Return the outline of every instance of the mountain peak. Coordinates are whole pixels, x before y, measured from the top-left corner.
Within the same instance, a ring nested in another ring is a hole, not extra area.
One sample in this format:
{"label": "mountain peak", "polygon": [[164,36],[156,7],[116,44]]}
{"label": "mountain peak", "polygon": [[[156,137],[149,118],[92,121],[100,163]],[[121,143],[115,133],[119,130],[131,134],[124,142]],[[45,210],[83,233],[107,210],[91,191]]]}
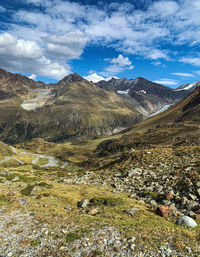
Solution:
{"label": "mountain peak", "polygon": [[83,78],[79,75],[77,73],[73,73],[68,75],[58,82],[58,84],[65,82],[63,83],[65,83],[80,82],[84,80],[84,78]]}

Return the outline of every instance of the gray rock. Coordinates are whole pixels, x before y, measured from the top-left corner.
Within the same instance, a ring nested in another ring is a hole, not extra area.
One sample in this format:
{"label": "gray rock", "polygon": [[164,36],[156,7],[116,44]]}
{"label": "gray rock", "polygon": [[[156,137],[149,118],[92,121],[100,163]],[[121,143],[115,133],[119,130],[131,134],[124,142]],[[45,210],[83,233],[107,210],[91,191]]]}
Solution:
{"label": "gray rock", "polygon": [[200,197],[200,188],[197,189],[197,193]]}
{"label": "gray rock", "polygon": [[12,181],[15,182],[19,181],[19,177],[17,176],[13,178]]}
{"label": "gray rock", "polygon": [[150,203],[152,206],[157,206],[157,202],[155,200],[151,200]]}
{"label": "gray rock", "polygon": [[133,177],[140,174],[142,171],[142,169],[138,168],[133,169],[129,170],[127,174],[129,178],[130,177]]}
{"label": "gray rock", "polygon": [[137,211],[138,213],[138,209],[136,208],[132,208],[130,209],[125,211],[125,213],[131,216],[134,216]]}
{"label": "gray rock", "polygon": [[88,206],[89,202],[89,200],[88,199],[85,199],[81,200],[81,201],[77,203],[77,206],[80,208],[86,208]]}
{"label": "gray rock", "polygon": [[180,217],[176,222],[177,225],[185,225],[191,227],[196,227],[197,226],[197,222],[196,224],[195,220],[188,216],[182,216],[184,217]]}

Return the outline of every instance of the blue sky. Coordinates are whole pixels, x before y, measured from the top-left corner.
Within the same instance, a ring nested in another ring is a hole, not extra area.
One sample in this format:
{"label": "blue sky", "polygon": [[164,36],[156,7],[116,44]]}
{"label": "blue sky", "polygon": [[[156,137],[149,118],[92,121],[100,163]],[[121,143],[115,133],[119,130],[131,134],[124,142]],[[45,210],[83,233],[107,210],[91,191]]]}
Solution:
{"label": "blue sky", "polygon": [[141,77],[172,87],[176,87],[184,83],[190,83],[200,80],[200,0],[167,0],[97,1],[87,0],[83,1],[49,0],[0,0],[0,66],[12,72],[18,72],[37,80],[42,80],[46,82],[54,82],[73,72],[90,79],[108,78],[114,76],[120,78],[124,77],[131,78]]}

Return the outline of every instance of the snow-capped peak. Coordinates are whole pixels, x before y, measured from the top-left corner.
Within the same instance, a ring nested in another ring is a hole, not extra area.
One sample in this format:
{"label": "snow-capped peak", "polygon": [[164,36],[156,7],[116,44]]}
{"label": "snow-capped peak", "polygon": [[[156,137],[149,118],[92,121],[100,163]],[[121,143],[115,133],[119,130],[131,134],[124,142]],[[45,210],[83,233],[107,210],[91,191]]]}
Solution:
{"label": "snow-capped peak", "polygon": [[83,77],[89,81],[91,81],[95,83],[96,83],[103,80],[108,81],[112,79],[113,78],[118,79],[118,78],[113,76],[113,77],[104,78],[104,77],[97,74],[98,73],[95,73],[91,74],[87,76]]}
{"label": "snow-capped peak", "polygon": [[200,81],[196,81],[198,82],[195,82],[191,84],[185,84],[177,88],[175,91],[189,90],[193,90],[194,89],[198,86],[200,85]]}

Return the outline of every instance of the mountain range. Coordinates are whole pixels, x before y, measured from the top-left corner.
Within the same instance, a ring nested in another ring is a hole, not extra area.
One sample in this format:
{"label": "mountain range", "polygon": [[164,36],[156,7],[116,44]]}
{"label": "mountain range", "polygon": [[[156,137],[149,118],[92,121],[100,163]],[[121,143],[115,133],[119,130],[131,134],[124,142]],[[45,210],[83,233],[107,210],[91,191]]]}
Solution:
{"label": "mountain range", "polygon": [[57,83],[51,84],[46,84],[42,82],[36,82],[26,77],[19,74],[13,74],[0,68],[0,140],[9,143],[16,143],[29,140],[40,137],[46,140],[56,142],[93,139],[98,136],[108,136],[134,125],[154,114],[165,109],[186,97],[196,86],[190,87],[186,86],[183,91],[181,87],[175,90],[152,82],[140,77],[136,79],[120,79],[112,78],[107,81],[101,81],[97,83],[93,83],[83,78],[76,73],[68,75]]}
{"label": "mountain range", "polygon": [[187,96],[191,91],[185,90],[175,90],[153,82],[147,80],[141,77],[134,79],[127,79],[125,78],[121,79],[117,79],[113,78],[108,81],[101,81],[97,83],[99,87],[106,90],[110,90],[115,92],[122,97],[141,113],[147,117],[151,115],[159,110],[165,106],[169,106],[181,100]]}

